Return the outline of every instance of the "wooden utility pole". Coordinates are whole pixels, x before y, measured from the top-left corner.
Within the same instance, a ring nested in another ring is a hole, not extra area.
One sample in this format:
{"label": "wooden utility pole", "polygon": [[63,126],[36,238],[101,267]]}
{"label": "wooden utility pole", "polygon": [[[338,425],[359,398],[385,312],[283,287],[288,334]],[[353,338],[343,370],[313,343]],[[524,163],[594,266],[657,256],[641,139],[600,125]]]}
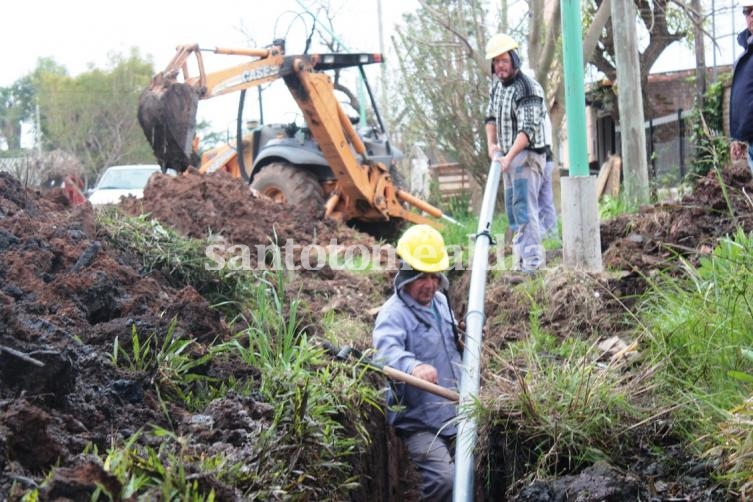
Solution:
{"label": "wooden utility pole", "polygon": [[694,30],[695,58],[696,60],[696,100],[699,107],[703,107],[703,101],[706,90],[706,75],[704,33],[703,26],[705,18],[703,14],[702,8],[700,0],[691,0],[691,14]]}
{"label": "wooden utility pole", "polygon": [[649,188],[644,115],[636,30],[636,8],[633,0],[613,0],[611,21],[613,26],[620,119],[622,160],[624,174],[625,197],[629,203],[642,204],[647,203],[649,199]]}

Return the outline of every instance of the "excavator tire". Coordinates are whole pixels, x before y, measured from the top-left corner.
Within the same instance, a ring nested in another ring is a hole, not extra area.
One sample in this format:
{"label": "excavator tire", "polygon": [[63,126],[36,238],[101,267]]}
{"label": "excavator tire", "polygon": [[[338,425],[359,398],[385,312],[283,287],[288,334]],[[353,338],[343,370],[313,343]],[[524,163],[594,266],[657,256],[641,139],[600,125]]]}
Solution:
{"label": "excavator tire", "polygon": [[315,174],[304,167],[298,167],[282,161],[271,163],[264,167],[256,174],[251,183],[251,188],[271,198],[278,203],[284,203],[295,206],[303,204],[309,205],[313,211],[322,216],[324,207],[324,197],[321,185]]}
{"label": "excavator tire", "polygon": [[199,167],[199,156],[193,150],[193,141],[195,134],[195,122],[199,98],[198,91],[188,84],[175,82],[173,79],[165,78],[160,75],[154,79],[148,88],[143,91],[140,97],[137,118],[164,174],[169,168],[182,173],[190,166]]}

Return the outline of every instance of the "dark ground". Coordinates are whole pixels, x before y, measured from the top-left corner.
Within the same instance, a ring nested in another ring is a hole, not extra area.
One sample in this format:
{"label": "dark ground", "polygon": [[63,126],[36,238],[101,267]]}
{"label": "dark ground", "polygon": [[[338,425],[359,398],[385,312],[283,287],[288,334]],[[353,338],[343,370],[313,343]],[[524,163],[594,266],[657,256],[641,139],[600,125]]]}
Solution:
{"label": "dark ground", "polygon": [[[90,459],[79,455],[89,443],[104,451],[114,441],[123,441],[146,423],[168,425],[150,386],[117,368],[109,361],[115,337],[129,339],[133,324],[142,332],[164,332],[177,314],[176,333],[204,344],[230,337],[233,328],[193,287],[173,283],[172,278],[144,272],[139,261],[116,251],[97,227],[90,205],[71,207],[58,189],[43,193],[27,190],[6,174],[0,174],[0,499],[13,499],[25,488],[38,486],[53,466],[60,467],[44,493],[50,499],[62,493],[74,493],[69,498],[79,500],[98,482],[108,487],[118,482]],[[594,298],[592,281],[583,281],[568,273],[548,273],[545,282],[549,308],[542,314],[542,327],[563,337],[628,333],[631,327],[623,322],[624,306],[647,287],[643,277],[653,270],[675,270],[678,255],[693,261],[712,250],[718,238],[740,226],[753,231],[751,204],[746,194],[753,191],[749,170],[738,165],[724,175],[735,211],[729,211],[715,175],[702,179],[695,192],[678,203],[648,206],[637,215],[622,216],[602,224],[601,233],[605,269],[624,271],[595,278],[604,293]],[[152,217],[193,238],[220,234],[227,242],[268,245],[270,235],[302,243],[376,244],[373,238],[344,226],[321,221],[311,212],[286,208],[252,195],[245,184],[224,175],[202,176],[190,171],[183,177],[153,176],[142,200],[128,199],[120,205],[127,214],[151,213]],[[629,470],[599,464],[549,484],[538,483],[522,490],[517,500],[725,500],[724,492],[714,483],[704,465],[677,449],[674,465],[658,465],[649,452],[637,452]],[[374,315],[369,310],[388,294],[389,280],[375,281],[373,276],[327,269],[297,272],[287,292],[306,301],[307,326],[316,335],[322,313],[332,310],[371,323]],[[268,420],[269,404],[232,396],[206,410],[216,424],[229,424],[198,435],[197,448],[236,447],[230,430],[251,435]],[[491,320],[504,308],[507,323],[490,326],[486,343],[491,349],[524,337],[529,319],[527,305],[513,298],[510,284],[504,278],[487,289],[486,314]],[[374,452],[370,465],[362,468],[378,481],[407,471],[385,465],[384,451]],[[219,377],[255,378],[255,369],[230,365],[206,370]],[[454,277],[454,304],[463,314],[469,274]],[[369,486],[355,500],[389,499],[386,487]],[[170,410],[183,420],[175,425],[179,432],[195,427],[187,411]],[[231,487],[215,487],[222,500],[238,497]],[[392,493],[393,500],[411,500],[415,492]]]}

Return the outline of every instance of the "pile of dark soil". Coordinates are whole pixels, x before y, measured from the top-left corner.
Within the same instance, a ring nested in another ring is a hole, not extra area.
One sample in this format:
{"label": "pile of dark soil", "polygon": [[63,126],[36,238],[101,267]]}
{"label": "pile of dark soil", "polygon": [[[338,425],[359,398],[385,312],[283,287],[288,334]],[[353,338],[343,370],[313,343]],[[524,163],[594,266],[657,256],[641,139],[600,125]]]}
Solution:
{"label": "pile of dark soil", "polygon": [[[382,273],[357,274],[324,265],[324,260],[317,260],[314,252],[304,265],[301,261],[301,253],[307,246],[314,245],[323,250],[341,249],[348,246],[371,250],[383,246],[369,235],[357,231],[345,225],[320,219],[317,206],[292,208],[275,203],[271,200],[252,191],[248,185],[224,173],[203,176],[190,168],[184,175],[176,177],[154,176],[146,188],[143,199],[125,199],[120,206],[123,212],[134,216],[144,213],[192,238],[203,238],[211,234],[229,246],[235,244],[247,246],[253,267],[260,263],[256,248],[277,245],[281,248],[283,262],[295,268],[289,275],[287,297],[299,296],[305,299],[309,311],[314,318],[309,326],[317,327],[315,319],[331,309],[371,323],[370,308],[378,306],[383,292],[374,288],[371,283],[383,284],[374,277]],[[260,259],[271,269],[272,265],[268,260]]]}
{"label": "pile of dark soil", "polygon": [[[173,288],[161,278],[142,272],[140,263],[115,251],[97,232],[91,205],[71,207],[58,189],[44,194],[24,189],[16,180],[2,173],[0,177],[0,416],[0,491],[4,498],[40,482],[52,466],[63,466],[62,479],[77,478],[76,484],[92,489],[94,481],[115,482],[88,461],[81,462],[79,456],[87,445],[95,445],[103,452],[115,441],[123,441],[146,424],[167,426],[152,386],[115,367],[111,359],[116,336],[127,347],[133,328],[141,334],[166,334],[175,317],[174,336],[197,339],[197,350],[210,341],[225,339],[231,334],[220,315],[191,287]],[[58,485],[52,483],[47,495],[52,498]],[[254,369],[233,369],[242,375]]]}
{"label": "pile of dark soil", "polygon": [[753,229],[753,178],[747,164],[738,162],[721,172],[712,171],[705,177],[700,179],[692,192],[676,203],[666,203],[643,207],[638,215],[623,215],[606,222],[601,226],[601,234],[604,265],[607,270],[620,270],[648,275],[654,270],[674,271],[680,267],[679,256],[697,265],[699,257],[709,254],[721,237],[733,234],[737,227],[749,232]]}
{"label": "pile of dark soil", "polygon": [[[147,424],[169,427],[153,386],[116,367],[112,362],[114,340],[128,348],[133,327],[142,335],[166,336],[175,317],[174,337],[196,340],[197,356],[209,342],[226,340],[233,334],[225,319],[191,286],[176,288],[161,274],[145,272],[136,258],[119,253],[98,231],[91,205],[71,207],[62,192],[56,189],[45,193],[25,189],[12,177],[0,173],[0,493],[3,497],[37,484],[53,466],[65,467],[47,490],[48,497],[57,490],[93,490],[95,481],[115,483],[89,460],[81,460],[80,453],[90,444],[105,452],[111,444],[121,442]],[[372,244],[374,239],[344,227],[318,221],[311,214],[295,212],[251,195],[245,185],[225,176],[200,176],[194,173],[179,177],[154,175],[143,200],[124,200],[122,210],[133,215],[144,211],[188,236],[202,237],[211,232],[251,247],[269,244],[272,235],[306,245],[315,241]],[[289,291],[306,299],[310,310],[309,327],[317,327],[316,320],[328,307],[369,318],[364,300],[373,294],[369,279],[337,270],[301,271],[292,280]],[[230,441],[223,437],[240,428],[252,436],[268,419],[269,406],[247,398],[220,401],[207,411],[215,424],[236,421],[240,413],[248,418],[243,427],[214,428],[215,433],[203,435],[196,449]],[[206,373],[219,378],[254,378],[257,370],[238,364],[206,368]],[[172,409],[173,416],[184,417],[185,423],[172,424],[180,431],[194,430],[189,412]]]}

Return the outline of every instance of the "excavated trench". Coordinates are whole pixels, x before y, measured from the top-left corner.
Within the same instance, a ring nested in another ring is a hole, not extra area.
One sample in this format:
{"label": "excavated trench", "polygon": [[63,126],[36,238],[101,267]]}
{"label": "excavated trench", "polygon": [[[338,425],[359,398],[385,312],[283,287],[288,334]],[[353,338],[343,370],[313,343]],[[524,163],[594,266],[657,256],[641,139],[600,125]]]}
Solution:
{"label": "excavated trench", "polygon": [[[161,274],[145,272],[137,258],[118,252],[98,229],[91,205],[71,207],[58,189],[43,193],[23,188],[14,178],[0,172],[0,498],[13,498],[11,491],[38,486],[52,467],[58,468],[45,493],[48,499],[63,496],[78,501],[99,485],[117,487],[118,481],[98,464],[79,455],[89,443],[105,449],[114,441],[127,439],[145,424],[169,426],[151,387],[114,367],[110,360],[114,338],[127,339],[134,325],[143,332],[174,332],[204,344],[230,337],[232,329],[196,289]],[[609,292],[598,305],[583,300],[594,295],[565,274],[551,274],[546,281],[549,308],[542,315],[541,326],[563,337],[599,332],[615,334],[627,328],[614,320],[632,296],[646,288],[642,278],[648,267],[670,270],[677,252],[690,258],[738,225],[753,231],[752,211],[742,189],[730,190],[735,211],[728,211],[717,179],[713,175],[701,181],[695,194],[680,203],[650,206],[637,215],[620,217],[602,225],[605,267],[626,271],[620,278],[602,281]],[[268,245],[273,234],[281,244],[289,239],[303,246],[311,243],[374,246],[374,238],[347,227],[322,221],[304,207],[293,211],[251,194],[246,185],[225,175],[202,176],[190,171],[182,177],[153,176],[142,200],[130,199],[123,202],[120,210],[133,215],[144,213],[190,237],[220,235],[228,243]],[[630,472],[607,465],[594,465],[579,473],[565,473],[552,483],[538,483],[516,490],[515,500],[570,500],[573,493],[581,494],[579,500],[626,500],[647,495],[643,479],[662,479],[668,496],[700,500],[725,500],[725,496],[698,462],[677,449],[675,467],[657,466],[649,452],[636,451]],[[305,323],[316,337],[320,316],[331,310],[371,325],[374,309],[389,293],[390,273],[378,281],[368,275],[323,268],[295,273],[287,292],[306,301]],[[351,500],[417,500],[417,475],[393,433],[385,428],[382,416],[374,413],[368,426],[374,442],[354,469],[365,476]],[[270,405],[248,397],[229,396],[205,411],[216,426],[205,430],[184,410],[173,410],[177,432],[192,432],[199,448],[211,449],[220,443],[236,449],[269,421]],[[526,445],[531,441],[500,431],[485,439],[477,483],[477,500],[501,500],[510,495],[511,483],[532,453]],[[511,294],[515,283],[504,280],[489,285],[486,297],[487,317],[492,321],[485,344],[493,350],[526,336],[530,307]],[[235,364],[217,365],[206,370],[218,378],[257,379],[258,370]],[[469,274],[454,274],[453,303],[462,318]],[[749,170],[735,167],[724,175],[729,186],[753,189]],[[232,487],[214,486],[219,500],[233,499]],[[360,348],[368,348],[371,336],[364,332]]]}

